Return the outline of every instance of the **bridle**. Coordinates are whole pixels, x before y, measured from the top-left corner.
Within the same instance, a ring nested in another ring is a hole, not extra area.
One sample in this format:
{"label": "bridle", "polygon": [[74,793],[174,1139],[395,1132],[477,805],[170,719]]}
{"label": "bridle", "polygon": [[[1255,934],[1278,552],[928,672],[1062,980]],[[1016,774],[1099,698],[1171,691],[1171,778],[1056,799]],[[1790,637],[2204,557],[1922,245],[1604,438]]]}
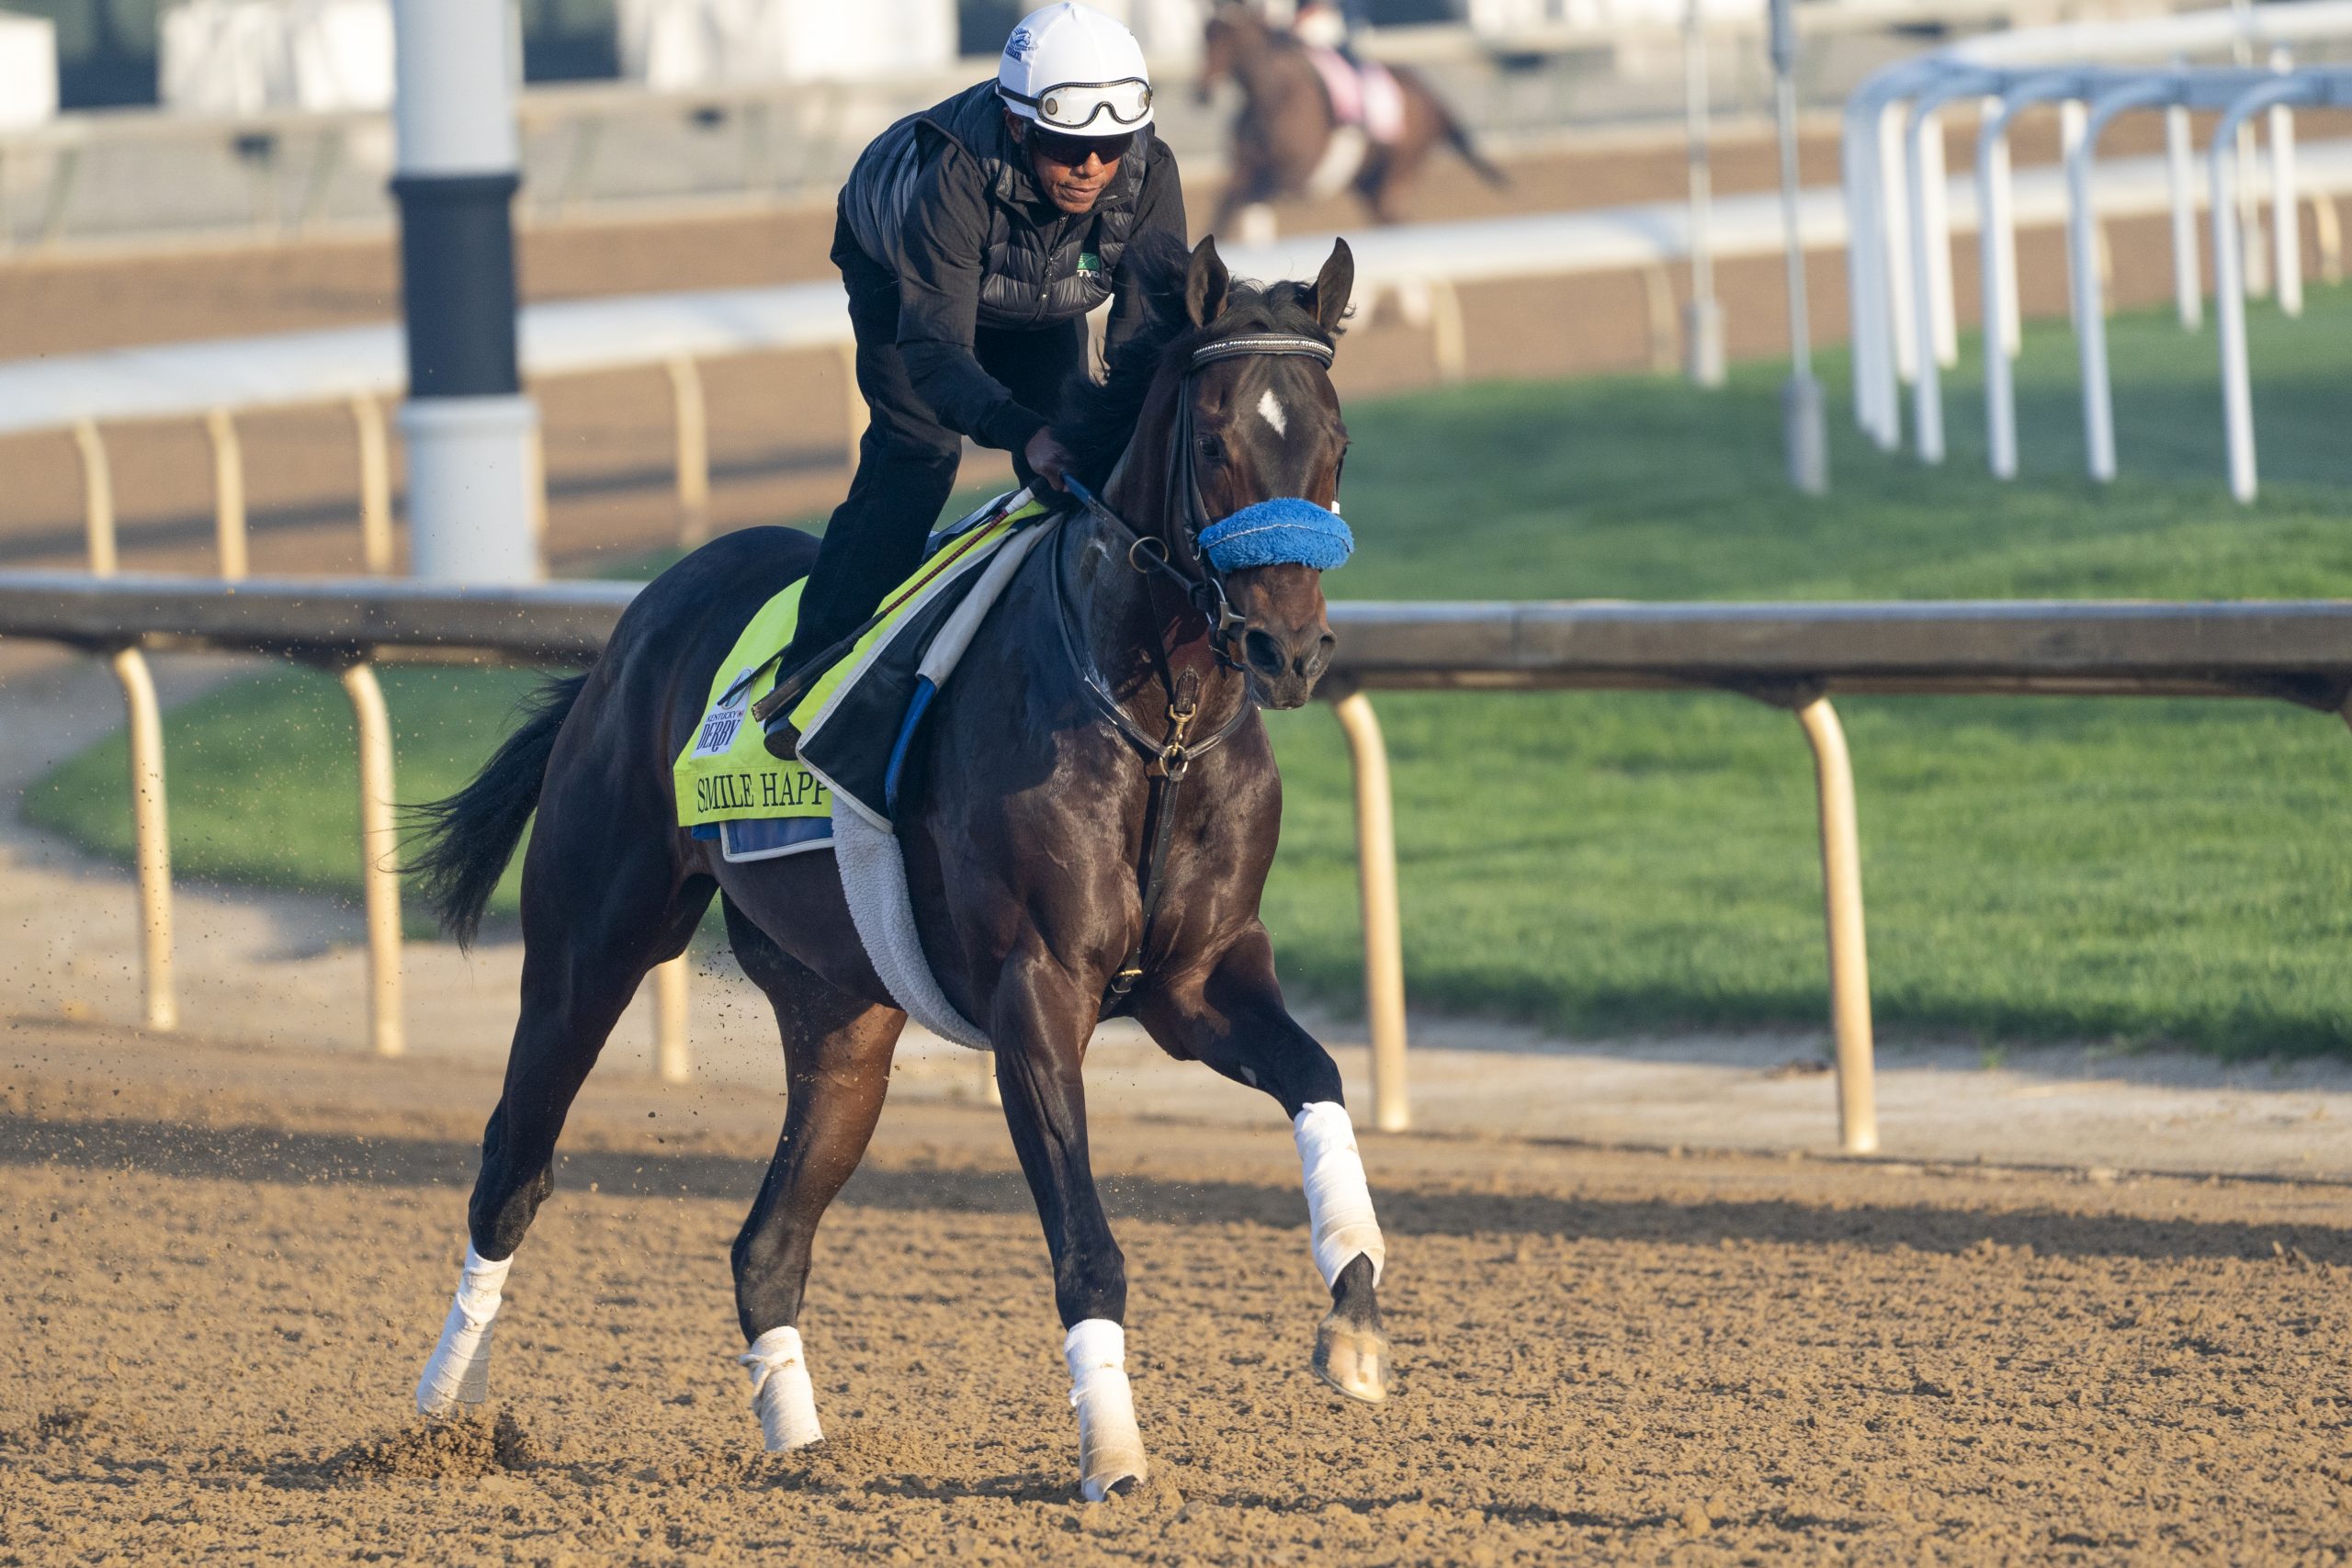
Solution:
{"label": "bridle", "polygon": [[1166,482],[1170,515],[1178,521],[1174,533],[1183,558],[1180,563],[1170,558],[1170,543],[1156,535],[1146,535],[1134,528],[1073,477],[1064,477],[1065,488],[1093,517],[1128,537],[1127,562],[1139,573],[1158,572],[1175,581],[1208,624],[1211,648],[1223,666],[1238,671],[1243,667],[1232,649],[1245,618],[1233,609],[1224,577],[1199,545],[1200,534],[1213,523],[1200,490],[1193,430],[1193,381],[1203,369],[1226,360],[1246,357],[1306,357],[1330,367],[1335,356],[1333,346],[1321,339],[1296,333],[1252,333],[1204,344],[1193,351],[1176,389],[1178,407]]}
{"label": "bridle", "polygon": [[[1193,380],[1207,366],[1239,357],[1308,357],[1329,368],[1335,355],[1330,344],[1301,333],[1254,333],[1206,343],[1193,349],[1177,385],[1178,411],[1165,483],[1178,560],[1171,559],[1170,540],[1136,530],[1072,476],[1062,480],[1069,494],[1106,529],[1127,539],[1126,564],[1148,579],[1156,574],[1172,580],[1208,625],[1210,644],[1219,665],[1248,674],[1232,649],[1246,619],[1234,610],[1224,578],[1199,541],[1212,522],[1200,490],[1193,434]],[[1167,735],[1155,740],[1129,713],[1101,670],[1082,632],[1074,626],[1065,550],[1056,550],[1057,614],[1066,652],[1087,695],[1107,721],[1148,761],[1147,852],[1138,874],[1142,918],[1136,942],[1107,987],[1102,1008],[1106,1016],[1122,1007],[1141,977],[1162,893],[1180,788],[1193,762],[1235,733],[1254,710],[1255,699],[1248,686],[1229,720],[1202,739],[1192,739],[1192,728],[1198,716],[1198,676],[1193,671],[1175,673],[1155,626],[1153,653],[1169,701]]]}

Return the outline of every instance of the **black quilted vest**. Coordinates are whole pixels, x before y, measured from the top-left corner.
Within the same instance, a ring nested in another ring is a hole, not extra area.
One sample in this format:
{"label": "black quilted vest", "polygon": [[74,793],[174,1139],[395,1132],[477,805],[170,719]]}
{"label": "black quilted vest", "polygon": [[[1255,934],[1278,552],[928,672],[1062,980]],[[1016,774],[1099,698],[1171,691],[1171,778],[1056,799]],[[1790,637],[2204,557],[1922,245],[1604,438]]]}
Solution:
{"label": "black quilted vest", "polygon": [[966,159],[985,189],[988,218],[978,320],[985,326],[1019,328],[1050,325],[1080,317],[1111,298],[1113,276],[1132,234],[1141,184],[1151,160],[1150,131],[1146,128],[1092,211],[1078,218],[1062,215],[1045,199],[1021,150],[1003,123],[1001,101],[989,80],[893,125],[872,142],[855,164],[841,194],[840,209],[863,251],[895,275],[905,275],[904,220],[923,171],[940,158]]}

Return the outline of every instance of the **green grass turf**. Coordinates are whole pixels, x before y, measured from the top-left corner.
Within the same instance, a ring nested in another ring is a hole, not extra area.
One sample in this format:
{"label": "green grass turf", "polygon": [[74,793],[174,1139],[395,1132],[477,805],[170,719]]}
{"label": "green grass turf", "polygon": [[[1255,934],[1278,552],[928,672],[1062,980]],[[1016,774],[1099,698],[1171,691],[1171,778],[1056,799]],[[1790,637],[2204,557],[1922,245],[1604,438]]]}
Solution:
{"label": "green grass turf", "polygon": [[[2025,479],[2007,486],[1986,479],[1975,344],[1947,380],[1951,461],[1939,472],[1878,453],[1851,433],[1841,359],[1824,363],[1832,395],[1834,494],[1808,502],[1781,483],[1776,366],[1746,366],[1716,394],[1657,378],[1488,384],[1353,405],[1348,507],[1362,553],[1328,584],[1336,598],[2338,597],[2352,582],[2352,290],[2317,289],[2301,323],[2256,306],[2251,327],[2264,499],[2240,509],[2224,493],[2214,344],[2148,314],[2113,323],[2121,481],[2102,490],[2083,480],[2072,340],[2061,325],[2031,328],[2018,374]],[[1842,700],[1860,795],[1874,998],[1884,1029],[1984,1039],[2174,1040],[2230,1055],[2352,1050],[2352,972],[2339,959],[2352,915],[2352,750],[2342,720],[2276,705],[2035,699]],[[1409,989],[1417,1006],[1511,1017],[1576,1032],[1821,1025],[1826,987],[1809,754],[1789,716],[1735,697],[1702,694],[1385,694],[1377,700],[1395,755]],[[348,716],[331,681],[292,671],[216,694],[170,720],[175,854],[189,873],[350,890],[356,878]],[[1270,716],[1288,784],[1283,852],[1265,901],[1286,981],[1346,1008],[1360,980],[1345,751],[1327,713]],[[525,677],[399,670],[387,675],[408,799],[453,788],[492,747]],[[118,857],[128,853],[119,742],[71,761],[30,795],[32,818]]]}

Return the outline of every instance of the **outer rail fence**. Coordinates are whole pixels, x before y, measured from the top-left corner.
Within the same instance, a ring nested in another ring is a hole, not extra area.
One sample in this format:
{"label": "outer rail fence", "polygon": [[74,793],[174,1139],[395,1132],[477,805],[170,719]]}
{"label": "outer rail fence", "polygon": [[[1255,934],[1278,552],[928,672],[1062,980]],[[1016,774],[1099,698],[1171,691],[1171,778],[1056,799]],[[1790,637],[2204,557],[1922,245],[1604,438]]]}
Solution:
{"label": "outer rail fence", "polygon": [[[2352,693],[2352,601],[2266,603],[1992,602],[1813,604],[1341,603],[1331,607],[1340,649],[1325,688],[1345,731],[1353,766],[1376,1125],[1393,1131],[1408,1126],[1403,964],[1386,750],[1367,694],[1371,690],[1715,689],[1791,710],[1815,761],[1841,1146],[1858,1154],[1878,1146],[1857,812],[1849,758],[1830,694],[2009,694],[2260,697],[2344,714]],[[163,735],[145,650],[204,649],[276,655],[338,669],[356,708],[371,982],[371,1038],[381,1055],[401,1052],[399,885],[393,863],[391,739],[372,666],[400,660],[582,663],[595,657],[639,584],[582,582],[469,592],[408,582],[253,580],[233,587],[181,577],[0,573],[0,635],[64,643],[108,658],[127,694],[148,1026],[175,1027]],[[654,975],[660,1070],[666,1078],[686,1077],[684,959]]]}

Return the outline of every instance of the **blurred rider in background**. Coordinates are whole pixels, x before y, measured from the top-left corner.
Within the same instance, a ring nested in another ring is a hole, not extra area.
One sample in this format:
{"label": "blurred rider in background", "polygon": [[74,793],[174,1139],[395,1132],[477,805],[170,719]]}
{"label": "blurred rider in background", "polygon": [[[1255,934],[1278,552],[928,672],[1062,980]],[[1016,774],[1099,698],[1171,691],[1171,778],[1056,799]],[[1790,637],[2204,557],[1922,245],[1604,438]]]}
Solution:
{"label": "blurred rider in background", "polygon": [[[1107,346],[1113,352],[1149,317],[1140,281],[1121,262],[1147,230],[1187,235],[1176,159],[1152,134],[1152,94],[1141,49],[1126,28],[1099,11],[1065,0],[1027,16],[1007,39],[997,76],[888,128],[861,155],[841,194],[831,257],[842,272],[855,339],[855,379],[871,412],[848,497],[831,515],[777,685],[796,688],[818,671],[811,662],[857,629],[891,589],[911,574],[958,475],[963,437],[1009,453],[1024,484],[1057,487],[1069,456],[1048,425],[1062,383],[1086,367],[1088,311],[1113,300]],[[769,749],[788,756],[797,741],[783,720],[785,702],[768,721]]]}

